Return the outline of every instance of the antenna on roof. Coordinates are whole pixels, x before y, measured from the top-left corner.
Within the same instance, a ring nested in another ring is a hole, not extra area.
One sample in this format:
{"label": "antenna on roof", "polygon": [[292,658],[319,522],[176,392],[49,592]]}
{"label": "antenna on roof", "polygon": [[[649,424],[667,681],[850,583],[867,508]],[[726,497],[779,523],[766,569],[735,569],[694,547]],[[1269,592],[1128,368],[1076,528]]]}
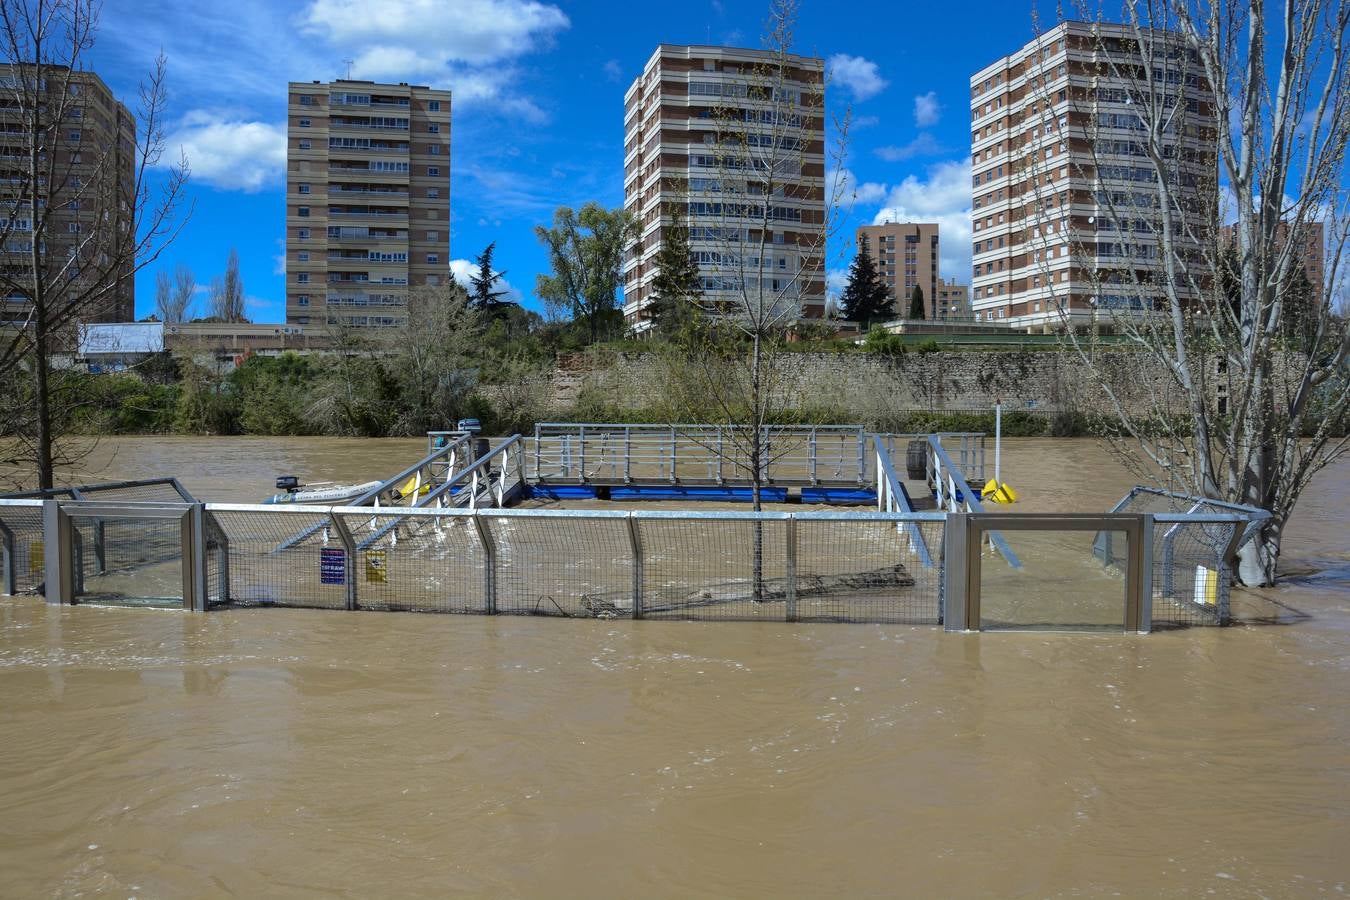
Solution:
{"label": "antenna on roof", "polygon": [[345,64],[346,70],[345,79],[350,81],[351,77],[351,68],[354,62],[354,59],[344,59],[341,61]]}

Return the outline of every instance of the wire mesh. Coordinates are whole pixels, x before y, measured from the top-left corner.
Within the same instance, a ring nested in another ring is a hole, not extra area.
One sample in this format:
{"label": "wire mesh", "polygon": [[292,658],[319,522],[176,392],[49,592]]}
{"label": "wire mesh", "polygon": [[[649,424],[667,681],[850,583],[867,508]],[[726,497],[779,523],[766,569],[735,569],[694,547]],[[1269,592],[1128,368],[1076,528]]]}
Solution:
{"label": "wire mesh", "polygon": [[183,603],[182,559],[182,524],[177,518],[139,518],[128,516],[106,517],[93,514],[71,513],[76,602],[89,603],[178,606]]}
{"label": "wire mesh", "polygon": [[290,511],[276,512],[217,510],[211,513],[229,544],[229,602],[235,604],[344,609],[347,605],[347,589],[351,572],[346,550],[327,512]]}
{"label": "wire mesh", "polygon": [[1152,621],[1154,630],[1195,626],[1213,626],[1226,624],[1229,618],[1229,597],[1233,574],[1225,558],[1225,553],[1239,524],[1232,522],[1156,522],[1154,526],[1153,569],[1154,591]]}
{"label": "wire mesh", "polygon": [[[11,534],[13,549],[9,562],[13,569],[14,589],[16,593],[28,593],[37,591],[44,581],[44,547],[42,512],[41,506],[0,505],[0,521]],[[4,590],[4,584],[0,581],[0,591]]]}
{"label": "wire mesh", "polygon": [[642,519],[635,519],[644,553],[643,582],[644,617],[656,619],[737,620],[786,621],[787,579],[786,528],[785,519]]}
{"label": "wire mesh", "polygon": [[[797,619],[803,621],[816,620],[921,624],[938,624],[941,619],[941,570],[938,560],[945,524],[940,521],[906,523],[872,520],[815,520],[800,518],[796,521],[797,545]],[[931,565],[924,565],[917,545],[920,540],[930,551]]]}
{"label": "wire mesh", "polygon": [[344,514],[339,517],[346,524],[356,548],[356,607],[366,609],[471,613],[487,612],[484,571],[486,556],[472,517],[463,515],[428,516]]}
{"label": "wire mesh", "polygon": [[485,516],[482,520],[489,530],[496,548],[497,613],[602,618],[629,617],[633,612],[633,554],[625,517],[555,518],[533,515],[529,516]]}

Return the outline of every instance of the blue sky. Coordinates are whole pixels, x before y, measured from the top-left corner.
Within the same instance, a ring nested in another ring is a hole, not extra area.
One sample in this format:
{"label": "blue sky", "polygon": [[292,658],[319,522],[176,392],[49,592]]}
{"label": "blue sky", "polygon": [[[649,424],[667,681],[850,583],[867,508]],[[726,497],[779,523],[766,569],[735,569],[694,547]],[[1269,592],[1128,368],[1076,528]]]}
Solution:
{"label": "blue sky", "polygon": [[[192,166],[192,215],[178,240],[137,278],[137,317],[153,311],[155,270],[186,262],[203,285],[222,269],[231,245],[240,253],[250,316],[256,321],[284,320],[283,240],[286,82],[340,77],[350,59],[352,77],[421,83],[454,91],[452,130],[452,267],[497,241],[497,266],[530,307],[535,276],[548,265],[532,230],[559,205],[622,204],[623,93],[659,42],[759,46],[767,3],[695,0],[672,14],[646,4],[520,0],[231,0],[226,4],[171,0],[105,0],[98,41],[86,61],[134,108],[137,83],[162,47],[169,60],[168,142],[174,158],[181,146]],[[827,58],[833,78],[827,101],[833,112],[852,104],[854,122],[846,163],[858,198],[842,222],[828,262],[836,281],[845,269],[854,226],[890,218],[941,223],[943,276],[969,282],[969,74],[1022,45],[1035,33],[1029,3],[976,0],[959,5],[803,1],[795,50]]]}

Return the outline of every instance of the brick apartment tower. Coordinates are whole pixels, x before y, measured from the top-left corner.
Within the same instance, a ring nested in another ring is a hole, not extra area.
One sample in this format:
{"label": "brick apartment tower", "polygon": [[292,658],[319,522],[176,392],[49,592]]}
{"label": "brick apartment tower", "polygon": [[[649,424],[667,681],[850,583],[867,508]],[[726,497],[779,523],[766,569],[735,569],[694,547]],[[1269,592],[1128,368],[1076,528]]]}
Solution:
{"label": "brick apartment tower", "polygon": [[412,85],[338,79],[332,83],[298,82],[289,83],[286,221],[287,323],[386,328],[406,323],[409,287],[438,284],[448,277],[451,92]]}
{"label": "brick apartment tower", "polygon": [[876,262],[879,275],[890,291],[895,303],[894,309],[896,318],[908,318],[910,310],[910,299],[915,286],[921,287],[924,296],[925,318],[933,319],[938,308],[940,243],[939,225],[934,223],[888,223],[858,227],[856,238],[859,249],[866,242],[870,254]]}
{"label": "brick apartment tower", "polygon": [[[1140,291],[1130,288],[1111,289],[1111,280],[1132,283],[1131,268],[1140,276],[1157,277],[1161,269],[1153,215],[1148,209],[1159,193],[1143,149],[1144,133],[1131,93],[1140,90],[1137,81],[1120,77],[1129,65],[1139,66],[1142,57],[1130,27],[1066,21],[1017,51],[979,70],[971,77],[973,275],[971,301],[975,318],[1039,330],[1100,324],[1102,310],[1112,315],[1142,307]],[[1178,36],[1155,31],[1153,67],[1166,103],[1186,99],[1171,146],[1181,145],[1186,175],[1172,188],[1184,203],[1202,208],[1201,191],[1214,191],[1213,96]],[[1199,234],[1208,226],[1200,212],[1189,222]]]}
{"label": "brick apartment tower", "polygon": [[[130,234],[130,211],[134,193],[137,139],[135,118],[95,73],[54,66],[44,67],[42,80],[35,85],[31,66],[0,65],[0,126],[10,137],[0,141],[0,228],[4,243],[0,263],[17,281],[25,281],[32,246],[33,216],[26,197],[28,180],[28,141],[22,136],[26,125],[17,98],[21,95],[53,116],[60,105],[59,93],[65,90],[67,107],[64,121],[50,123],[39,140],[43,148],[39,165],[44,181],[51,172],[51,190],[41,187],[50,215],[44,240],[50,270],[61,269],[79,245],[87,255],[131,252],[121,242],[135,240]],[[79,317],[86,322],[126,322],[134,320],[134,292],[133,261],[128,259],[106,300]],[[0,322],[25,320],[30,310],[26,294],[18,291],[0,297]],[[31,88],[24,88],[19,69],[26,69]],[[121,216],[123,228],[115,226],[112,216]]]}
{"label": "brick apartment tower", "polygon": [[[709,46],[660,44],[625,95],[625,207],[639,220],[640,236],[624,257],[624,316],[631,330],[639,334],[651,327],[646,311],[652,300],[651,282],[656,273],[655,259],[674,206],[684,207],[692,251],[702,274],[704,299],[715,303],[728,276],[726,265],[718,263],[729,247],[727,229],[738,232],[742,255],[759,241],[759,220],[727,216],[718,177],[727,170],[716,154],[716,132],[730,113],[748,118],[769,108],[746,97],[747,85],[764,85],[763,68],[776,65],[776,54],[765,51]],[[824,205],[823,59],[791,55],[788,88],[802,114],[790,131],[801,143],[801,153],[791,153],[802,171],[788,175],[784,195],[774,199],[767,265],[787,283],[801,270],[798,286],[801,317],[822,318],[825,306],[824,253]],[[743,265],[758,272],[760,264],[746,258]],[[756,134],[755,125],[744,125],[746,132]],[[751,207],[755,198],[738,195]]]}

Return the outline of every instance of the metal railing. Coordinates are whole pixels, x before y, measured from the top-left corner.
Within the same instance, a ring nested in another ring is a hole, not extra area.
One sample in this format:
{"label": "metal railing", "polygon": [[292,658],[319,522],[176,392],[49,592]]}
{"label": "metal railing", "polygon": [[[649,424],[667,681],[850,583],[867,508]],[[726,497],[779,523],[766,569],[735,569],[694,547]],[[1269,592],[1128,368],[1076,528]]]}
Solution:
{"label": "metal railing", "polygon": [[[939,435],[931,435],[929,439],[929,467],[931,483],[938,508],[951,513],[985,513],[984,508],[977,493],[972,489],[943,447]],[[997,530],[989,530],[988,535],[989,542],[1013,569],[1022,567],[1020,561]]]}
{"label": "metal railing", "polygon": [[[584,484],[631,484],[637,482],[701,485],[722,485],[734,482],[749,482],[752,469],[745,429],[733,426],[685,425],[636,425],[593,423],[539,423],[535,427],[526,476],[532,481]],[[780,485],[865,485],[871,481],[869,436],[861,426],[765,426],[762,430],[761,483]]]}
{"label": "metal railing", "polygon": [[[903,483],[897,476],[893,467],[891,456],[887,451],[880,436],[874,436],[875,464],[877,484],[876,491],[878,508],[880,512],[910,514],[916,513]],[[931,554],[920,529],[909,521],[906,526],[911,539],[911,545],[925,568],[934,566]]]}

